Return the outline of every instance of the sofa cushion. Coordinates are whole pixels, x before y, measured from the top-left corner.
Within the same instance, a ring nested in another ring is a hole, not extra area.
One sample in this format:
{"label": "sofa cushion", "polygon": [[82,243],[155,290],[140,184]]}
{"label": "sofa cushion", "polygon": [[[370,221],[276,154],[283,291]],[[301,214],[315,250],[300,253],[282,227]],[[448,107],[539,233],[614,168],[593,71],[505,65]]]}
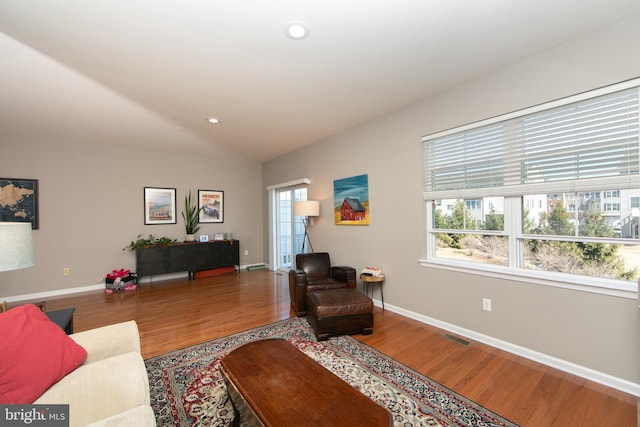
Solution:
{"label": "sofa cushion", "polygon": [[86,351],[66,334],[59,326],[54,323],[35,305],[29,304],[16,307],[0,315],[0,335],[4,341],[0,353],[0,404],[31,404],[51,386],[81,365],[87,355]]}

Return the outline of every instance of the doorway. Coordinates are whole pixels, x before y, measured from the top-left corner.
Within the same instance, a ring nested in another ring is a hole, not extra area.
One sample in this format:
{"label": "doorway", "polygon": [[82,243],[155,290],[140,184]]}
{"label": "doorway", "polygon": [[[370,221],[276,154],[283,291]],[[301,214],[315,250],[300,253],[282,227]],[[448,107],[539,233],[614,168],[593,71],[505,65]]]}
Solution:
{"label": "doorway", "polygon": [[293,202],[303,200],[307,200],[307,187],[301,187],[299,188],[293,188],[277,190],[276,205],[276,232],[274,233],[276,237],[276,245],[275,249],[276,253],[276,269],[287,271],[295,267],[295,255],[301,252],[304,239],[304,228],[303,217],[294,216],[293,211]]}

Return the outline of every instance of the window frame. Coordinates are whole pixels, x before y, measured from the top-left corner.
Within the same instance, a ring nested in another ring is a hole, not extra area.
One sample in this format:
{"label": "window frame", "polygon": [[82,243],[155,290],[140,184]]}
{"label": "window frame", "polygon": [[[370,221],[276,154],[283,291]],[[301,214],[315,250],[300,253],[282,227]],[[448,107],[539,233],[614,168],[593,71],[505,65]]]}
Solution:
{"label": "window frame", "polygon": [[[524,234],[522,225],[523,199],[524,194],[501,194],[504,198],[504,231],[478,230],[446,230],[434,228],[434,212],[436,201],[456,198],[466,200],[496,196],[495,188],[464,188],[454,196],[449,192],[446,197],[435,197],[425,189],[425,258],[418,260],[421,266],[474,274],[535,284],[571,289],[632,299],[638,299],[638,282],[587,276],[539,270],[524,269],[525,240],[552,240],[640,245],[640,239],[616,238],[591,238],[584,236],[559,236]],[[504,266],[461,260],[436,257],[436,235],[442,233],[496,235],[505,236],[508,241],[508,266]],[[425,157],[428,149],[425,144],[439,137],[457,134],[478,128],[508,121],[518,117],[586,100],[618,91],[640,87],[640,78],[628,81],[540,105],[423,137],[422,141],[425,146]],[[579,180],[577,189],[573,185],[576,181],[548,182],[541,186],[539,192],[550,195],[577,192],[600,192],[603,213],[605,205],[605,191],[615,188],[610,181],[595,178]],[[631,181],[640,189],[640,176],[631,174]],[[429,173],[427,163],[425,158],[425,174]],[[588,190],[584,188],[590,185],[594,186]]]}
{"label": "window frame", "polygon": [[[585,237],[557,236],[526,234],[521,232],[521,212],[522,204],[517,201],[518,197],[505,197],[505,231],[483,230],[458,230],[436,229],[430,226],[433,220],[433,215],[431,207],[432,201],[426,201],[426,221],[427,227],[426,250],[427,256],[418,260],[420,266],[477,275],[522,282],[532,284],[548,286],[632,299],[638,299],[638,284],[635,282],[546,271],[526,269],[521,265],[524,259],[524,245],[526,239],[571,241],[607,243],[623,243],[618,239],[610,239],[602,240]],[[444,258],[435,257],[435,246],[436,235],[444,232],[463,234],[475,234],[505,236],[508,241],[508,266],[504,266]],[[510,215],[506,215],[507,209],[512,211]]]}

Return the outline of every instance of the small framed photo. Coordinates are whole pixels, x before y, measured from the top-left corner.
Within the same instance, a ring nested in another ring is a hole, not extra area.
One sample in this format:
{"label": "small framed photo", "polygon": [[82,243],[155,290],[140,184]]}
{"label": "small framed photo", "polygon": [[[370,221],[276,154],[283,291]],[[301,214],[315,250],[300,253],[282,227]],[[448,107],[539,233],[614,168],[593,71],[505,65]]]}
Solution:
{"label": "small framed photo", "polygon": [[200,210],[199,217],[199,223],[224,223],[224,192],[215,190],[198,190],[198,206]]}
{"label": "small framed photo", "polygon": [[199,237],[199,241],[202,242],[209,242],[209,236],[207,235],[200,235]]}
{"label": "small framed photo", "polygon": [[177,224],[176,211],[176,188],[166,188],[144,187],[144,220],[145,225],[164,224]]}
{"label": "small framed photo", "polygon": [[214,240],[218,241],[220,240],[224,240],[225,238],[225,237],[224,233],[216,233],[214,236]]}

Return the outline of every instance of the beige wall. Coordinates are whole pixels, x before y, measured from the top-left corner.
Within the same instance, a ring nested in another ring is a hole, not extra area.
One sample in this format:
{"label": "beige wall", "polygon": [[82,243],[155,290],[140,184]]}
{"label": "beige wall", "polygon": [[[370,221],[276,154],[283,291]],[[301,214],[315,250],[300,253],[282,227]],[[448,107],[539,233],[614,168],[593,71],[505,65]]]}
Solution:
{"label": "beige wall", "polygon": [[[640,16],[635,16],[616,26],[609,27],[502,68],[433,96],[412,106],[380,118],[263,165],[263,186],[267,186],[304,177],[311,178],[308,197],[321,201],[321,215],[309,231],[316,251],[329,251],[335,263],[351,265],[359,269],[369,265],[380,266],[388,277],[384,285],[385,302],[395,309],[434,319],[621,379],[640,385],[640,311],[635,300],[428,268],[418,266],[418,259],[425,256],[424,239],[424,205],[422,199],[422,165],[421,136],[613,83],[640,76],[640,56],[631,53],[629,40],[640,41]],[[360,174],[368,174],[371,217],[371,226],[336,226],[332,216],[333,180]],[[492,298],[493,312],[482,311],[482,297]],[[265,235],[265,254],[268,249]]]}
{"label": "beige wall", "polygon": [[[262,262],[261,186],[260,164],[228,153],[222,157],[214,151],[193,153],[153,149],[131,148],[121,145],[94,145],[89,141],[84,145],[67,145],[45,140],[20,140],[3,135],[0,139],[0,177],[39,179],[40,227],[33,232],[36,255],[36,266],[27,269],[0,273],[0,298],[10,301],[25,295],[71,290],[105,283],[104,275],[114,269],[125,268],[135,270],[135,255],[121,249],[139,234],[161,236],[184,240],[184,223],[180,214],[186,193],[191,189],[194,199],[199,189],[224,191],[224,224],[202,224],[199,234],[231,233],[240,241],[242,265]],[[175,225],[144,225],[143,190],[144,186],[177,188],[178,221]],[[70,267],[71,275],[63,276],[63,267]],[[250,254],[244,255],[245,248]]]}

